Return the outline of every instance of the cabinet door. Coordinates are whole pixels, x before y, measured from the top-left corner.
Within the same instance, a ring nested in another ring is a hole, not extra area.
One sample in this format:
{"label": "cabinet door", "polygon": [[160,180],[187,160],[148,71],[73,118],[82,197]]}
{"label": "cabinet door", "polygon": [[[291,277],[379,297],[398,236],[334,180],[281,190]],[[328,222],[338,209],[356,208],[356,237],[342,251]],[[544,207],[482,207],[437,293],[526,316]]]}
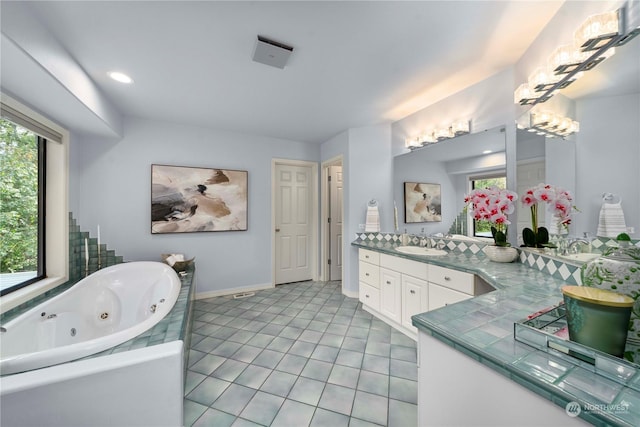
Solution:
{"label": "cabinet door", "polygon": [[461,301],[472,297],[470,295],[457,291],[429,282],[428,289],[428,307],[429,311],[442,307],[446,305]]}
{"label": "cabinet door", "polygon": [[376,288],[379,288],[379,266],[363,261],[359,261],[359,280],[367,284]]}
{"label": "cabinet door", "polygon": [[390,319],[399,323],[401,322],[401,274],[395,271],[380,268],[380,312]]}
{"label": "cabinet door", "polygon": [[371,308],[376,311],[380,311],[380,290],[360,281],[359,300],[365,305]]}
{"label": "cabinet door", "polygon": [[424,312],[428,310],[428,282],[410,276],[402,275],[402,322],[403,326],[414,331],[418,331],[412,324],[411,316]]}

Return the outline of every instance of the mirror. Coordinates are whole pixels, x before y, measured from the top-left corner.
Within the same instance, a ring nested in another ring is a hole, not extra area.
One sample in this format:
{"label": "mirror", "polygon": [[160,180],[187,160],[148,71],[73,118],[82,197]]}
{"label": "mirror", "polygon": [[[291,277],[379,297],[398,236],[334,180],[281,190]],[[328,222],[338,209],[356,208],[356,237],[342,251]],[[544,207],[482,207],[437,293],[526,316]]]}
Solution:
{"label": "mirror", "polygon": [[[569,231],[570,237],[582,237],[585,232],[593,236],[597,235],[600,212],[603,205],[603,194],[611,193],[620,198],[628,233],[635,242],[638,238],[640,230],[640,191],[638,185],[640,178],[640,127],[638,123],[640,110],[640,36],[617,48],[615,54],[597,66],[546,103],[536,106],[542,107],[559,97],[574,113],[568,115],[580,123],[580,131],[566,140],[540,137],[524,131],[517,132],[517,178],[519,194],[537,180],[566,188],[573,193],[575,204],[580,212],[574,215]],[[518,235],[521,240],[521,226],[530,226],[530,212],[518,211]]]}
{"label": "mirror", "polygon": [[[468,190],[468,180],[470,176],[476,177],[485,174],[505,173],[505,140],[504,127],[502,126],[480,132],[469,134],[426,146],[395,157],[393,163],[393,178],[394,198],[398,211],[398,222],[401,233],[406,229],[408,233],[417,234],[423,232],[429,235],[439,233],[446,234],[454,229],[458,230],[456,234],[467,235],[466,214],[461,214],[464,204],[464,197]],[[415,182],[441,184],[441,222],[405,223],[405,205],[404,182]]]}

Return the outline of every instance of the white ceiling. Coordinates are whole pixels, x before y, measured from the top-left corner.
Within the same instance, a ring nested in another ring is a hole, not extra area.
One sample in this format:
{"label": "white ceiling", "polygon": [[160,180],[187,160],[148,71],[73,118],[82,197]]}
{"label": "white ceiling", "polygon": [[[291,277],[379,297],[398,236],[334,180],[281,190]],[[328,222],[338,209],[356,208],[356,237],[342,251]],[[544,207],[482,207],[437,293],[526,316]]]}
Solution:
{"label": "white ceiling", "polygon": [[[562,1],[454,1],[266,2],[170,1],[150,2],[42,1],[28,4],[36,15],[123,114],[133,116],[256,134],[300,141],[320,143],[349,128],[395,121],[488,77],[515,63],[561,5]],[[294,46],[294,51],[284,71],[251,61],[257,34]],[[105,73],[116,69],[128,73],[136,82],[128,86],[111,81]]]}

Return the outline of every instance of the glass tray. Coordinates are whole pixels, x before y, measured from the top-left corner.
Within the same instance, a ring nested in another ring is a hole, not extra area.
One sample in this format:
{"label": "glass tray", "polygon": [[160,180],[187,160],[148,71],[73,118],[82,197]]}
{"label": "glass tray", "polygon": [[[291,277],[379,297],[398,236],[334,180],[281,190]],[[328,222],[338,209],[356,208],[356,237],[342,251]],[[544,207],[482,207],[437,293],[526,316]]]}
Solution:
{"label": "glass tray", "polygon": [[531,314],[527,318],[514,323],[514,336],[516,340],[546,352],[551,352],[550,349],[560,352],[578,361],[584,362],[594,366],[596,371],[616,379],[628,380],[640,369],[640,365],[631,362],[640,360],[640,345],[627,341],[625,349],[625,359],[619,358],[578,343],[569,340],[566,316],[566,311],[563,301],[556,305]]}

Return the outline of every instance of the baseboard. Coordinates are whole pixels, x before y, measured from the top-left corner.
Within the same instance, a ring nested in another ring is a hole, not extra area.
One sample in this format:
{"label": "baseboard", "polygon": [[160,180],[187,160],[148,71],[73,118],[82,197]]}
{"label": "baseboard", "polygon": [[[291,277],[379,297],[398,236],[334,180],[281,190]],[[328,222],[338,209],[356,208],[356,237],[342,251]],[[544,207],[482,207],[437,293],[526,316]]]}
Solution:
{"label": "baseboard", "polygon": [[210,298],[222,296],[232,295],[238,293],[257,291],[263,290],[270,289],[274,288],[274,285],[270,283],[265,283],[267,284],[262,284],[249,286],[218,290],[211,291],[199,293],[196,293],[195,298],[197,300]]}
{"label": "baseboard", "polygon": [[359,292],[357,291],[350,291],[344,288],[344,285],[342,288],[342,294],[348,297],[358,299],[359,297]]}
{"label": "baseboard", "polygon": [[416,342],[418,338],[417,331],[412,331],[405,327],[404,325],[400,324],[384,315],[365,305],[362,305],[363,310],[371,314],[380,320],[384,322],[398,331],[402,333]]}

